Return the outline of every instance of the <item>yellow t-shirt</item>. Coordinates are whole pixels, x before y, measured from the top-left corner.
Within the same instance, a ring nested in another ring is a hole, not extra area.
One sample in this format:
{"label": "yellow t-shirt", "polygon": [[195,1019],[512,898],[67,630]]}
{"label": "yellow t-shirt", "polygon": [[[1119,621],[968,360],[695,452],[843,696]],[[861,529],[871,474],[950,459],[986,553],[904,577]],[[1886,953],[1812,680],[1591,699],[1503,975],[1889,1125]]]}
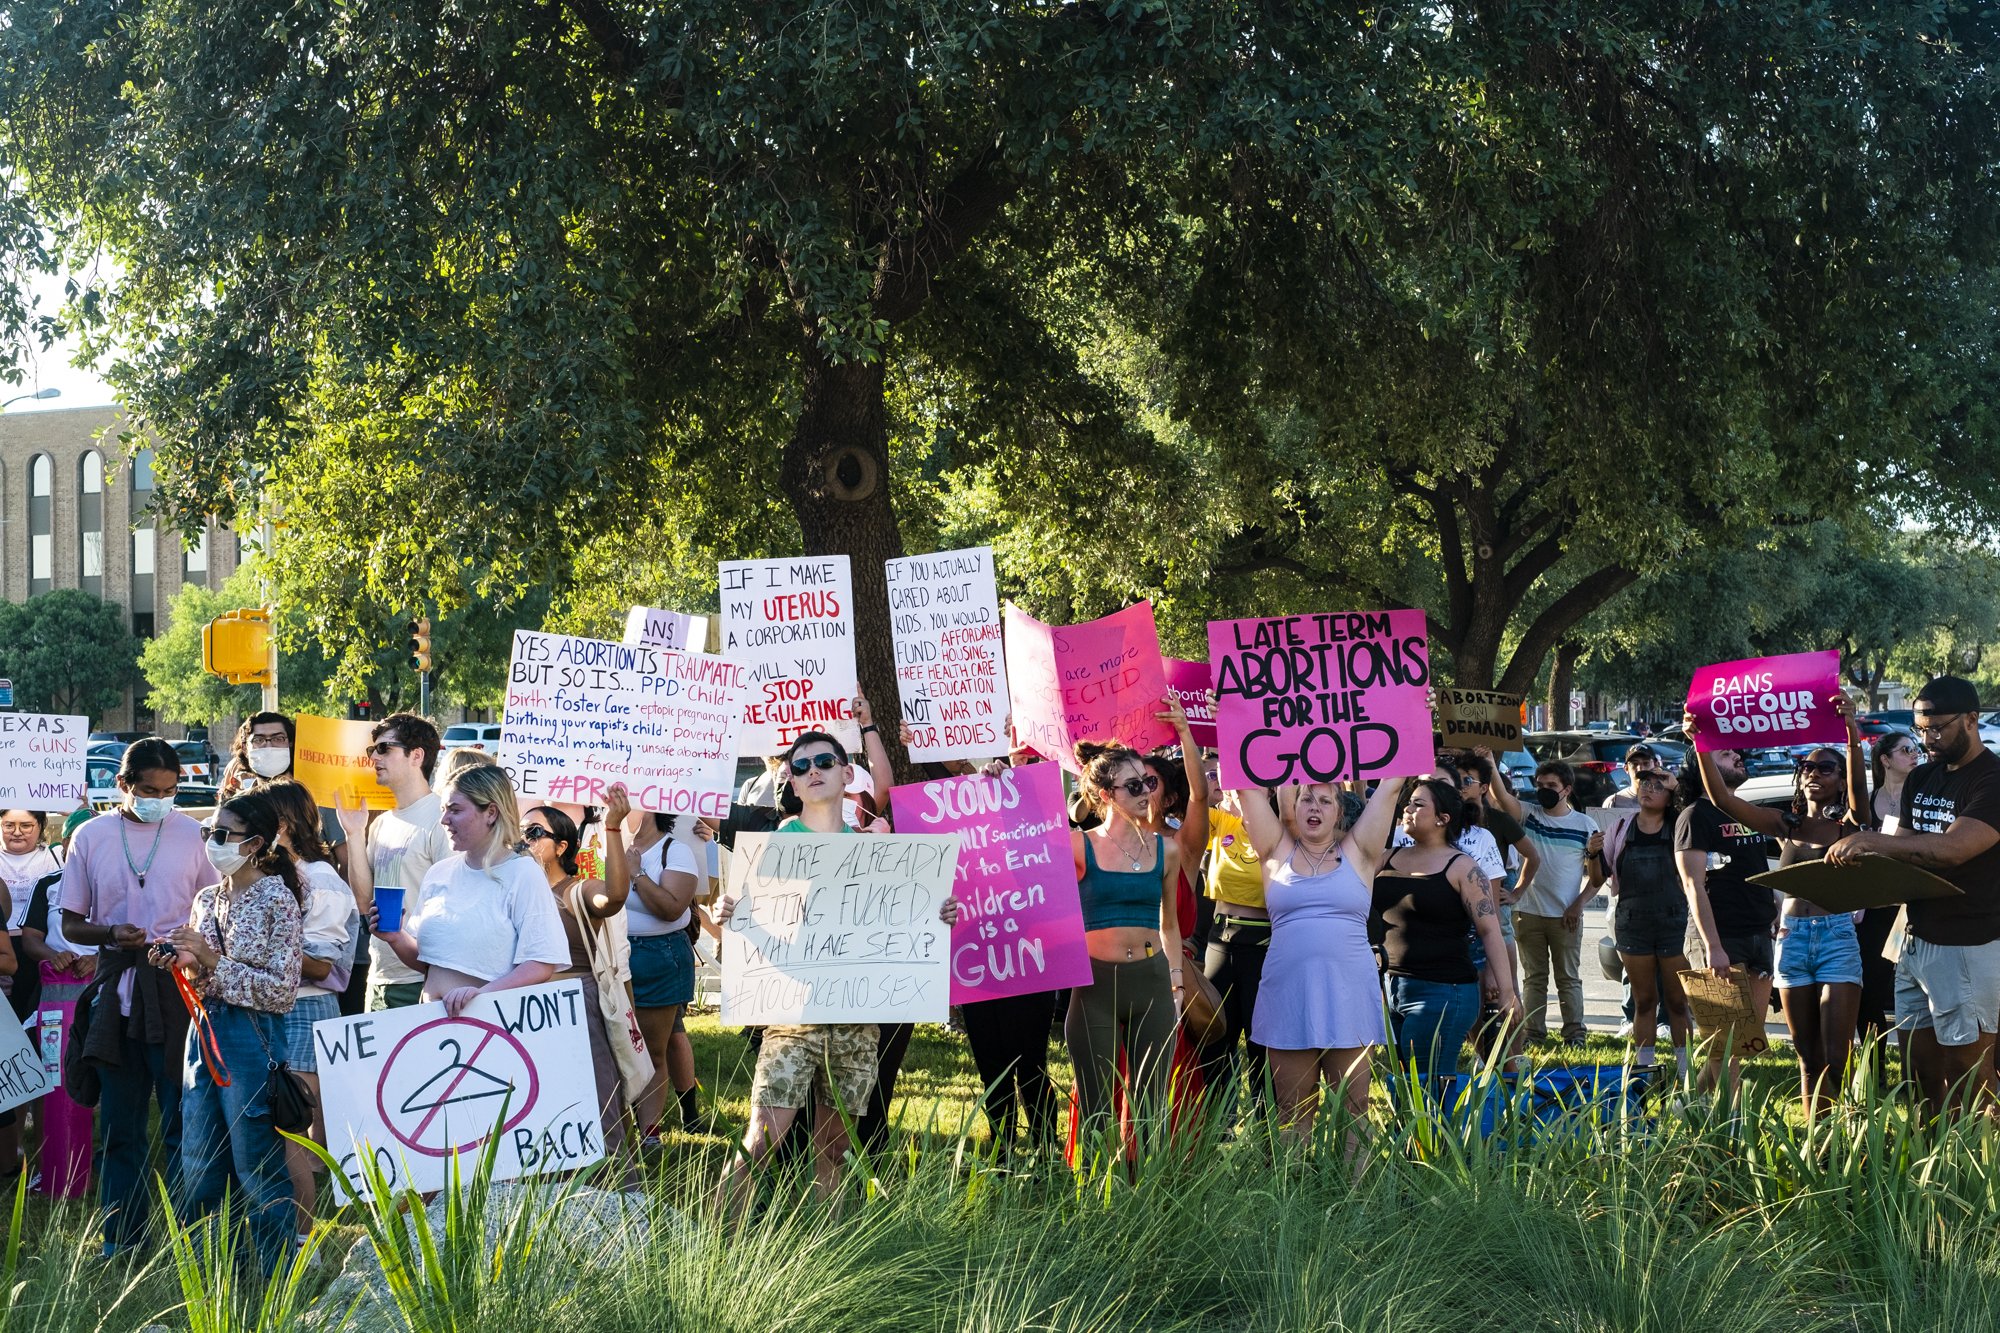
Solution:
{"label": "yellow t-shirt", "polygon": [[1205,889],[1208,896],[1221,902],[1261,908],[1265,905],[1263,868],[1240,817],[1219,808],[1209,811],[1210,831],[1208,870]]}

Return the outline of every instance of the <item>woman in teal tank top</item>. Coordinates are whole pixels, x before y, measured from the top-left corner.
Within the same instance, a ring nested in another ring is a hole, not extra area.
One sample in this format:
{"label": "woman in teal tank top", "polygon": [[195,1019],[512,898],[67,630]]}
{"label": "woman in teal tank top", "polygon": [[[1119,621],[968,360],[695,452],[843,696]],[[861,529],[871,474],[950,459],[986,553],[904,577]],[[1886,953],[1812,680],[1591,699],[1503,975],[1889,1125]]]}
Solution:
{"label": "woman in teal tank top", "polygon": [[1078,1082],[1079,1145],[1084,1134],[1109,1128],[1120,1053],[1124,1053],[1129,1102],[1137,1125],[1164,1128],[1182,977],[1182,948],[1173,899],[1182,857],[1178,846],[1145,828],[1150,798],[1160,782],[1137,753],[1123,745],[1079,744],[1080,786],[1103,818],[1096,830],[1071,832],[1092,976],[1091,985],[1072,988],[1064,1030]]}

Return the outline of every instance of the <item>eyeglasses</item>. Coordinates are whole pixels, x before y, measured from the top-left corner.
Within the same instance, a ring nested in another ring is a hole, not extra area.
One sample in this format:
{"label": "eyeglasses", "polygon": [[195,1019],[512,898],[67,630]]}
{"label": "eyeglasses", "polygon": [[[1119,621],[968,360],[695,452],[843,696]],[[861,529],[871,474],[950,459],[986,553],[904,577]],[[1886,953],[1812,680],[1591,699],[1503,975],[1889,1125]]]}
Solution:
{"label": "eyeglasses", "polygon": [[203,826],[204,836],[207,841],[218,846],[226,845],[230,838],[243,839],[253,835],[213,824]]}
{"label": "eyeglasses", "polygon": [[522,835],[524,840],[531,842],[554,837],[552,833],[542,825],[530,823],[523,828]]}
{"label": "eyeglasses", "polygon": [[1156,792],[1160,786],[1160,780],[1157,774],[1149,774],[1143,777],[1128,779],[1121,783],[1111,783],[1104,789],[1109,791],[1122,789],[1129,797],[1138,798]]}
{"label": "eyeglasses", "polygon": [[1837,761],[1801,759],[1796,766],[1798,773],[1811,773],[1830,777],[1839,775],[1842,766]]}
{"label": "eyeglasses", "polygon": [[364,753],[376,757],[382,757],[399,750],[407,750],[408,747],[394,741],[381,741],[368,746]]}
{"label": "eyeglasses", "polygon": [[802,776],[814,769],[828,771],[840,764],[841,760],[835,755],[829,752],[821,752],[811,756],[795,756],[789,762],[790,771],[796,776]]}
{"label": "eyeglasses", "polygon": [[1654,786],[1665,788],[1673,786],[1674,782],[1672,775],[1663,772],[1649,771],[1639,775],[1638,779],[1640,786]]}
{"label": "eyeglasses", "polygon": [[253,733],[248,739],[248,748],[258,749],[271,748],[280,748],[290,745],[290,739],[281,732],[276,734],[261,734]]}
{"label": "eyeglasses", "polygon": [[1965,714],[1956,714],[1946,715],[1946,720],[1942,722],[1922,723],[1913,723],[1913,729],[1919,736],[1932,737],[1942,735],[1949,727]]}

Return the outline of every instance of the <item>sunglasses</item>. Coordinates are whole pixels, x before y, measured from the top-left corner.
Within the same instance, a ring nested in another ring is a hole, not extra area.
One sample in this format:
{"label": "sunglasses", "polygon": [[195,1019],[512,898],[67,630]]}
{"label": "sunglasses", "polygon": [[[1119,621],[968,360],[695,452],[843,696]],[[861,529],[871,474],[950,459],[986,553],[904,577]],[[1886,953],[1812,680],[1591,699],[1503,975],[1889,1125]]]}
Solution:
{"label": "sunglasses", "polygon": [[532,823],[525,826],[522,832],[523,840],[531,842],[553,837],[551,831],[539,824]]}
{"label": "sunglasses", "polygon": [[1829,777],[1838,775],[1841,771],[1841,765],[1835,761],[1802,759],[1795,765],[1799,773],[1812,773]]}
{"label": "sunglasses", "polygon": [[364,754],[377,757],[382,757],[399,750],[404,750],[408,748],[400,743],[389,741],[382,741],[370,745],[364,750]]}
{"label": "sunglasses", "polygon": [[217,846],[224,846],[232,838],[240,840],[253,835],[247,833],[215,825],[203,825],[203,833],[206,841]]}
{"label": "sunglasses", "polygon": [[802,756],[794,757],[788,763],[793,776],[802,776],[814,769],[825,771],[831,770],[842,762],[836,755],[825,751],[809,757]]}
{"label": "sunglasses", "polygon": [[1128,779],[1121,783],[1113,783],[1106,787],[1107,791],[1122,789],[1128,796],[1136,798],[1148,795],[1157,791],[1160,785],[1160,780],[1157,774],[1149,774],[1143,777]]}

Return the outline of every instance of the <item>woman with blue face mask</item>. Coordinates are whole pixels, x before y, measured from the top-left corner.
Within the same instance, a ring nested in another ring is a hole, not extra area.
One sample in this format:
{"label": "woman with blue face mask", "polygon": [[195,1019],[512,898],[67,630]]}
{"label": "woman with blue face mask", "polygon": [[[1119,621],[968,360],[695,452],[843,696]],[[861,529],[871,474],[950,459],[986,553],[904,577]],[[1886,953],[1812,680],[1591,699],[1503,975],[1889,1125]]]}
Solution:
{"label": "woman with blue face mask", "polygon": [[167,1159],[177,1159],[180,1143],[181,1054],[189,1014],[165,971],[140,965],[149,942],[161,940],[187,922],[196,893],[213,879],[199,824],[174,809],[182,770],[172,744],[149,736],[126,749],[116,781],[125,801],[115,810],[93,818],[75,832],[61,882],[62,934],[74,947],[98,949],[97,974],[102,981],[86,1045],[102,1064],[99,1116],[103,1135],[102,1202],[105,1252],[108,1256],[143,1243],[154,1189],[146,1178],[150,1108],[157,1101]]}

